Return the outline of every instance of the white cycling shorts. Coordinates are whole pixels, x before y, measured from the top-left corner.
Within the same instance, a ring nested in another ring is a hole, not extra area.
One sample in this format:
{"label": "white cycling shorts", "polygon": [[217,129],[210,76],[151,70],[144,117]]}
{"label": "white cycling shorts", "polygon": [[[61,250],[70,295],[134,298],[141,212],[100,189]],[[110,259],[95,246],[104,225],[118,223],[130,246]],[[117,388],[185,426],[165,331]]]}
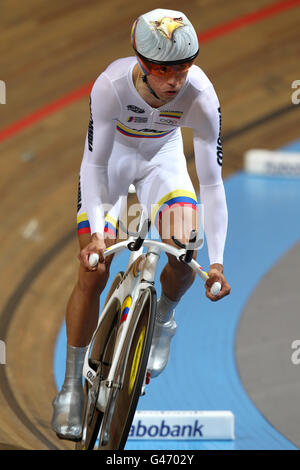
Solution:
{"label": "white cycling shorts", "polygon": [[[176,130],[166,137],[156,138],[140,138],[138,146],[135,138],[123,136],[117,132],[115,138],[113,149],[108,163],[108,182],[110,199],[116,203],[108,208],[104,232],[111,236],[116,236],[118,228],[118,221],[131,183],[135,186],[136,194],[144,213],[157,228],[163,212],[178,206],[188,206],[198,211],[197,197],[187,169],[186,159],[184,154],[182,138],[180,128]],[[77,220],[78,235],[85,233],[90,233],[90,227],[84,203],[82,199],[79,181]]]}

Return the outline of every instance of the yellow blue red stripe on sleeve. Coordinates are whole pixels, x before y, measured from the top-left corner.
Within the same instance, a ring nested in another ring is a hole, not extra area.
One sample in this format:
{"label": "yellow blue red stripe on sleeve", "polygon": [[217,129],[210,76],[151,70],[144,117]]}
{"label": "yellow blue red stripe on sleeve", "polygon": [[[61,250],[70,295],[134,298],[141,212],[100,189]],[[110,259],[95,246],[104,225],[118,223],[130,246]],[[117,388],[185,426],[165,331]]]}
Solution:
{"label": "yellow blue red stripe on sleeve", "polygon": [[77,231],[78,235],[80,235],[86,233],[91,233],[90,226],[87,215],[86,213],[81,213],[81,214],[77,216]]}

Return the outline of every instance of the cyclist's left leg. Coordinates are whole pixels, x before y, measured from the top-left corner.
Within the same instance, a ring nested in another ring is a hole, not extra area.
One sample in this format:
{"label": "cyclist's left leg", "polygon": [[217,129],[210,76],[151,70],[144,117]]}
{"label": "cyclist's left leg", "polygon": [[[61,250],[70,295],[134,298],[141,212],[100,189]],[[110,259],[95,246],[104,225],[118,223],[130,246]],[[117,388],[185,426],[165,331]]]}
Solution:
{"label": "cyclist's left leg", "polygon": [[[180,206],[170,207],[164,212],[163,212],[159,221],[159,232],[163,241],[174,246],[177,246],[172,238],[173,236],[183,244],[187,244],[192,230],[198,230],[199,226],[199,215],[196,203],[192,203],[191,206],[186,205]],[[162,286],[162,290],[166,297],[172,302],[178,303],[181,298],[192,284],[195,278],[195,272],[187,265],[179,261],[172,255],[168,255],[168,262],[162,272],[160,278]],[[194,252],[194,259],[196,256],[196,252]]]}
{"label": "cyclist's left leg", "polygon": [[[174,136],[157,149],[154,156],[149,162],[149,168],[144,168],[144,172],[147,176],[137,182],[136,187],[138,197],[142,205],[146,207],[147,211],[151,216],[152,223],[156,226],[162,239],[166,243],[174,244],[172,238],[173,234],[181,243],[188,243],[191,231],[199,228],[199,220],[197,198],[187,170],[181,137],[178,131]],[[193,283],[195,277],[192,269],[172,256],[168,256],[168,262],[161,274],[162,294],[158,302],[156,322],[152,346],[150,356],[149,367],[152,371],[152,376],[156,376],[164,369],[168,360],[171,340],[176,331],[176,323],[174,319],[174,310],[180,299]]]}
{"label": "cyclist's left leg", "polygon": [[[152,370],[151,376],[154,377],[160,374],[166,366],[169,358],[171,341],[176,332],[177,325],[174,318],[175,308],[182,297],[191,286],[195,278],[195,273],[189,266],[179,261],[173,255],[168,255],[168,262],[162,272],[160,277],[162,293],[157,306],[157,314],[155,328],[153,338],[153,345],[150,356],[149,369]],[[167,206],[162,210],[158,225],[159,232],[163,241],[176,246],[172,238],[173,235],[182,243],[188,243],[191,231],[198,229],[198,213],[196,201],[181,205],[178,204]],[[182,200],[187,196],[181,196]],[[196,251],[193,256],[196,257]]]}

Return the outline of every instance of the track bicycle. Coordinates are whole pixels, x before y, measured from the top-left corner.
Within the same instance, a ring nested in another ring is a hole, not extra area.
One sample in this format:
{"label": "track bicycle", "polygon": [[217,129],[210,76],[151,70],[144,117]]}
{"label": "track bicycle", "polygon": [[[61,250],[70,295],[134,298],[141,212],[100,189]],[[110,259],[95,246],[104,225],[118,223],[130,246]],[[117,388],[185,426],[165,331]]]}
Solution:
{"label": "track bicycle", "polygon": [[[157,267],[161,252],[171,254],[181,261],[188,264],[205,282],[209,276],[193,258],[194,250],[202,246],[203,239],[197,240],[197,231],[192,231],[189,243],[185,245],[172,237],[178,248],[163,242],[146,238],[150,228],[150,220],[141,220],[136,234],[128,233],[129,237],[124,241],[119,242],[105,250],[104,256],[113,255],[127,249],[131,251],[126,271],[118,273],[112,283],[96,328],[86,354],[83,367],[84,387],[84,404],[82,414],[82,439],[76,443],[76,450],[93,450],[98,437],[98,450],[119,450],[124,449],[140,396],[144,394],[145,387],[149,382],[152,373],[147,368],[155,321],[157,300],[154,284]],[[214,283],[211,289],[216,294],[221,287],[220,283]]]}

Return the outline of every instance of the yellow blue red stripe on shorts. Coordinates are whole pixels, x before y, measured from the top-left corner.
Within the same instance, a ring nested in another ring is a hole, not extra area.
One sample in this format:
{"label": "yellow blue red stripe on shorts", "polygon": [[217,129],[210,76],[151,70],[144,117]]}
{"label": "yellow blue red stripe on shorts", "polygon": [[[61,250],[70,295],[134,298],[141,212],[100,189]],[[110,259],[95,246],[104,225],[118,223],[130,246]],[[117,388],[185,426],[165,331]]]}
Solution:
{"label": "yellow blue red stripe on shorts", "polygon": [[117,236],[118,230],[118,221],[117,221],[112,217],[108,214],[107,214],[105,218],[105,224],[104,233],[108,235],[113,238]]}
{"label": "yellow blue red stripe on shorts", "polygon": [[180,207],[186,206],[198,211],[197,202],[197,198],[194,192],[183,190],[176,190],[167,194],[162,198],[158,202],[154,207],[151,214],[151,219],[153,224],[159,229],[159,223],[164,212],[171,209],[171,208]]}
{"label": "yellow blue red stripe on shorts", "polygon": [[[87,213],[82,213],[77,216],[77,230],[78,236],[85,233],[91,233],[90,225],[88,219]],[[105,218],[105,222],[104,233],[111,237],[115,237],[117,236],[118,228],[118,222],[112,217],[108,214]]]}

